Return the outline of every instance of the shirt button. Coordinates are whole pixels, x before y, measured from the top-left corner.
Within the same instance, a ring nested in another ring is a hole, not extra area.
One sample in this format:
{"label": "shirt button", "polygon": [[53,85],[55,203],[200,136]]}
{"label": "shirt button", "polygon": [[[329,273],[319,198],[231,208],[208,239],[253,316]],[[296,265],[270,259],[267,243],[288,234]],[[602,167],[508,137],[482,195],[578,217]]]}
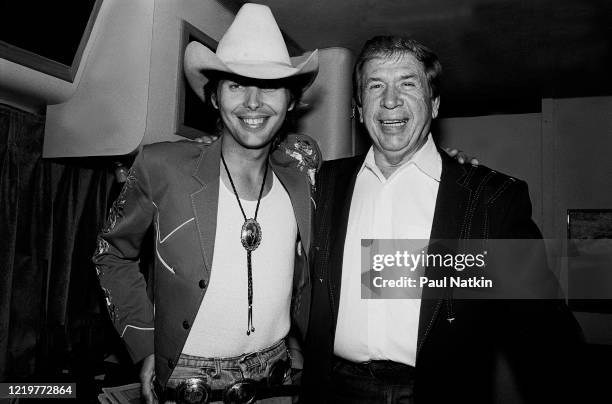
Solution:
{"label": "shirt button", "polygon": [[186,330],[190,328],[189,322],[186,320],[184,321],[183,321],[182,325],[185,330],[186,328]]}
{"label": "shirt button", "polygon": [[169,359],[168,362],[168,366],[170,369],[174,368],[175,365],[173,360],[171,359]]}
{"label": "shirt button", "polygon": [[200,280],[198,284],[201,289],[205,289],[207,286],[207,282],[203,279],[201,280]]}

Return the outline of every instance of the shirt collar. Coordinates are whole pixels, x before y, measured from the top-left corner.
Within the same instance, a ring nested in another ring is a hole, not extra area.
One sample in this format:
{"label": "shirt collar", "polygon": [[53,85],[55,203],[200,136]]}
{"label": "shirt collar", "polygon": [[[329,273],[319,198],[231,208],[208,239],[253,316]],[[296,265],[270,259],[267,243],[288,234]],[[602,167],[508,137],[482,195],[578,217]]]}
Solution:
{"label": "shirt collar", "polygon": [[[426,143],[413,155],[411,159],[401,165],[390,178],[411,164],[414,164],[419,170],[432,179],[440,183],[442,164],[441,158],[432,137],[431,132],[427,138]],[[384,183],[385,179],[377,165],[375,163],[373,145],[369,150],[362,166],[358,174],[359,176],[366,169],[368,169]]]}

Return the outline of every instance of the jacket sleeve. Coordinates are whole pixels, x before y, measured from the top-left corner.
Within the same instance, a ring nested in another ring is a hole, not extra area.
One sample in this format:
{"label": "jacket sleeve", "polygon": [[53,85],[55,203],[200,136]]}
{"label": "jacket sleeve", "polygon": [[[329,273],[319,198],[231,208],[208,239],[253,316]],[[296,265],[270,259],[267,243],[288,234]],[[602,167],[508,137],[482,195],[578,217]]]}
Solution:
{"label": "jacket sleeve", "polygon": [[539,229],[532,219],[532,207],[527,184],[523,181],[518,180],[514,180],[509,188],[509,192],[511,196],[508,200],[507,208],[505,209],[501,229],[501,234],[498,234],[497,237],[525,239],[541,239],[542,235]]}
{"label": "jacket sleeve", "polygon": [[153,306],[146,293],[146,282],[139,268],[139,257],[144,236],[151,225],[155,213],[145,159],[145,149],[136,157],[122,190],[110,209],[106,223],[97,239],[97,247],[93,259],[111,320],[124,342],[133,361],[137,362],[154,352],[153,343],[154,319]]}
{"label": "jacket sleeve", "polygon": [[[537,402],[548,401],[561,401],[574,395],[578,386],[580,377],[574,370],[582,368],[580,361],[583,338],[581,330],[573,315],[559,294],[560,286],[555,275],[549,269],[546,258],[546,252],[540,231],[531,218],[531,206],[527,186],[523,181],[517,181],[510,191],[514,191],[508,202],[506,214],[502,222],[503,238],[518,240],[521,248],[512,250],[512,261],[515,271],[512,277],[517,277],[522,288],[535,290],[534,295],[540,298],[529,298],[521,295],[523,299],[505,302],[506,308],[505,313],[515,321],[506,322],[505,333],[508,360],[515,367],[515,375],[525,397],[533,399]],[[567,386],[563,389],[557,389],[559,385]],[[531,239],[526,243],[519,240]]]}

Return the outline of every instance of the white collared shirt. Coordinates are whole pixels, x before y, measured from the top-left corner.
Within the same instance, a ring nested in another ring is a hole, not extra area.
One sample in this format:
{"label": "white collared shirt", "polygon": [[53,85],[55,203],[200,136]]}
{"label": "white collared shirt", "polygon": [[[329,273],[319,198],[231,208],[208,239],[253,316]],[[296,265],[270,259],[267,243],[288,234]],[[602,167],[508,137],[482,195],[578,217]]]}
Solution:
{"label": "white collared shirt", "polygon": [[339,310],[334,347],[335,354],[350,361],[361,362],[372,360],[389,360],[415,366],[421,299],[361,299],[361,239],[416,239],[429,240],[442,168],[441,158],[430,133],[427,141],[410,160],[398,168],[389,178],[385,178],[375,163],[373,148],[370,149],[357,176],[351,203],[344,249]]}

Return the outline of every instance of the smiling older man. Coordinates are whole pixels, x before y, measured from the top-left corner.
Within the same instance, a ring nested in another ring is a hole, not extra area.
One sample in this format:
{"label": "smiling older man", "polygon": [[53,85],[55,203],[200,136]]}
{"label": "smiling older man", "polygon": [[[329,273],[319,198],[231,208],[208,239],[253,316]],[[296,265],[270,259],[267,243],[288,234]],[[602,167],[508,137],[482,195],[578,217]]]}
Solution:
{"label": "smiling older man", "polygon": [[[312,250],[313,296],[306,347],[302,398],[309,403],[479,403],[496,401],[492,381],[496,356],[500,352],[506,354],[516,370],[523,392],[535,402],[558,402],[554,398],[563,398],[574,380],[571,376],[575,350],[580,340],[577,324],[563,303],[554,299],[542,301],[485,301],[455,299],[451,287],[438,291],[428,287],[414,290],[419,295],[401,299],[368,299],[362,297],[363,270],[361,264],[363,239],[459,240],[464,239],[538,239],[542,237],[532,218],[526,183],[482,166],[462,166],[438,150],[430,132],[431,122],[437,117],[440,104],[439,84],[441,65],[434,53],[416,41],[399,37],[379,36],[368,41],[357,59],[354,72],[355,103],[373,144],[367,155],[324,163],[317,176],[314,246]],[[552,275],[546,268],[523,266],[518,253],[510,275],[526,283],[542,279],[548,282]],[[430,244],[427,251],[433,254],[441,252],[438,244]],[[567,386],[567,390],[553,388],[557,383]]]}

